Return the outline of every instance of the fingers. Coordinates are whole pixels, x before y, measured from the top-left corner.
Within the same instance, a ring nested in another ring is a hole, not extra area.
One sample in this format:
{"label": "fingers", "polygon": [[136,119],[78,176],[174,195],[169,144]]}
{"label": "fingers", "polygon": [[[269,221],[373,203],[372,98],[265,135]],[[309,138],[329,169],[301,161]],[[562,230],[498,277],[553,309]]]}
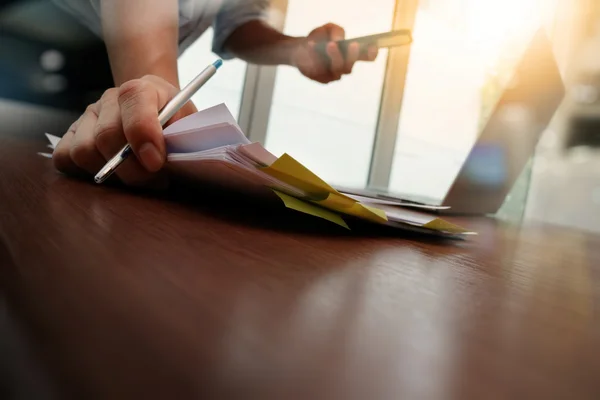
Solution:
{"label": "fingers", "polygon": [[329,43],[326,49],[330,60],[328,77],[329,81],[339,80],[343,75],[351,73],[356,62],[359,59],[360,47],[358,43],[350,43],[347,48],[346,57],[343,56],[339,47],[336,43]]}
{"label": "fingers", "polygon": [[346,58],[343,69],[343,73],[347,74],[351,73],[354,65],[359,58],[360,47],[359,44],[354,42],[355,43],[350,43],[347,49],[347,53]]}
{"label": "fingers", "polygon": [[[168,183],[166,171],[160,171],[166,160],[166,153],[162,126],[158,119],[159,110],[177,93],[177,88],[159,77],[148,76],[122,84],[121,88],[113,88],[106,91],[99,101],[88,107],[84,113],[69,129],[58,144],[53,153],[53,161],[56,168],[62,172],[72,174],[94,175],[129,142],[135,155],[127,158],[117,170],[115,175],[125,184],[137,186],[142,185],[159,188]],[[170,121],[173,121],[196,112],[196,107],[189,101]]]}
{"label": "fingers", "polygon": [[336,43],[330,42],[327,46],[326,50],[330,60],[330,71],[332,75],[338,79],[340,79],[342,74],[345,69],[345,64],[344,59],[338,45]]}
{"label": "fingers", "polygon": [[96,125],[94,129],[94,135],[96,146],[99,151],[107,161],[113,157],[126,143],[126,141],[121,124],[121,116],[118,101],[118,91],[115,87],[105,92],[100,101],[100,109]]}
{"label": "fingers", "polygon": [[121,121],[124,134],[134,153],[145,169],[151,172],[155,172],[161,169],[166,159],[166,154],[162,132],[162,128],[158,119],[158,112],[168,100],[169,94],[164,90],[160,90],[144,79],[136,79],[125,83],[119,88],[118,99],[121,115]]}
{"label": "fingers", "polygon": [[[178,91],[176,87],[170,85],[165,85],[165,81],[158,77],[153,75],[146,75],[142,79],[151,83],[158,88],[162,88],[164,92],[163,98],[164,96],[166,98],[165,103],[170,99],[177,95]],[[172,123],[186,116],[198,111],[195,106],[190,100],[185,105],[181,107],[165,125],[163,128],[168,126]]]}
{"label": "fingers", "polygon": [[343,28],[337,25],[332,23],[328,23],[322,27],[326,30],[328,40],[333,41],[337,41],[344,40],[345,36],[345,32]]}
{"label": "fingers", "polygon": [[344,40],[345,36],[345,32],[343,28],[335,24],[329,23],[313,30],[308,36],[309,43],[326,41],[328,42],[325,48],[326,58],[316,52],[313,47],[308,46],[311,51],[304,53],[295,59],[299,60],[296,64],[302,73],[313,80],[323,83],[327,83],[341,79],[342,76],[351,73],[357,61],[375,61],[378,51],[376,46],[370,46],[366,51],[362,52],[359,43],[350,43],[343,54],[337,41]]}
{"label": "fingers", "polygon": [[73,123],[67,132],[61,139],[54,150],[52,156],[53,163],[56,169],[66,174],[78,175],[84,172],[73,161],[70,156],[70,150],[72,146],[76,128],[79,121],[78,119],[77,121]]}
{"label": "fingers", "polygon": [[88,107],[80,119],[70,148],[70,157],[77,167],[92,174],[102,168],[106,161],[96,147],[94,134],[94,130],[98,117],[97,113],[98,107],[96,103]]}
{"label": "fingers", "polygon": [[[118,100],[118,90],[114,88],[106,91],[100,101],[100,110],[94,132],[94,137],[97,149],[106,161],[110,160],[120,150],[127,144],[121,122],[121,115]],[[127,185],[136,186],[144,185],[153,178],[152,174],[144,169],[135,157],[130,157],[122,163],[115,173],[120,180]]]}
{"label": "fingers", "polygon": [[308,34],[309,39],[317,42],[328,41],[332,41],[343,40],[345,36],[344,29],[337,25],[332,23],[329,23],[322,26],[316,28]]}
{"label": "fingers", "polygon": [[336,42],[345,39],[345,32],[343,28],[338,25],[332,23],[328,23],[322,27],[322,34],[325,40],[329,42],[326,47],[326,51],[329,58],[329,73],[327,77],[328,81],[333,81],[341,79],[341,77],[345,70],[345,61],[343,56],[337,43]]}
{"label": "fingers", "polygon": [[359,59],[359,60],[372,62],[373,60],[374,62],[377,57],[378,53],[378,49],[376,45],[370,45],[367,50],[367,51],[360,54]]}
{"label": "fingers", "polygon": [[309,41],[300,45],[294,57],[294,64],[304,75],[312,79],[319,81],[322,76],[327,73],[327,67],[323,62],[320,55],[315,49],[315,42]]}

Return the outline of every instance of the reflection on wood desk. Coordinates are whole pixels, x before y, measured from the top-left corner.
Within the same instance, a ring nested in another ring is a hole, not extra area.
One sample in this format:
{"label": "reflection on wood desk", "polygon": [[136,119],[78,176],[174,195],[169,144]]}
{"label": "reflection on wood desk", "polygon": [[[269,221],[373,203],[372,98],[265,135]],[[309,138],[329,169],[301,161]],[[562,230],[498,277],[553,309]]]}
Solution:
{"label": "reflection on wood desk", "polygon": [[281,210],[270,216],[264,209],[244,208],[240,201],[203,200],[182,191],[164,198],[69,179],[53,171],[50,160],[35,154],[46,147],[40,131],[35,138],[0,132],[0,286],[6,309],[39,366],[60,398],[418,399],[600,398],[600,237],[543,225],[512,228],[487,219],[466,221],[481,234],[466,241],[443,242],[388,232],[383,237],[359,230],[349,233],[316,219]]}

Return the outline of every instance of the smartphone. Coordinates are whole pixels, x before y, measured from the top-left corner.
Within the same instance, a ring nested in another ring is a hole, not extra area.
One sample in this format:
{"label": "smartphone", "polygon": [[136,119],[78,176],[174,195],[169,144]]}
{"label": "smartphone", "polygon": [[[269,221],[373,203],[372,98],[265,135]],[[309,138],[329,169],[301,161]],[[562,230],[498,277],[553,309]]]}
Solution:
{"label": "smartphone", "polygon": [[[389,48],[411,44],[413,39],[411,30],[403,29],[388,32],[349,39],[342,40],[336,42],[338,45],[343,56],[346,57],[348,45],[355,42],[359,43],[360,54],[363,55],[367,53],[368,49],[371,45],[375,45],[378,48]],[[320,42],[315,45],[315,50],[322,55],[327,56],[326,49],[328,42]]]}

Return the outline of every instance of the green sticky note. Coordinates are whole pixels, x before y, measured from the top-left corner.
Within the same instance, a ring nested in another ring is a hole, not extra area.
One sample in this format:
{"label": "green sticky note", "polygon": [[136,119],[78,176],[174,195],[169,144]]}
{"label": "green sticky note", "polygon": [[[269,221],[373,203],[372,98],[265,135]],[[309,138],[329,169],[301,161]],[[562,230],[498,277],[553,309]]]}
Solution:
{"label": "green sticky note", "polygon": [[301,212],[324,219],[348,229],[350,229],[346,223],[340,215],[321,207],[312,204],[273,189],[273,192],[282,200],[286,207]]}

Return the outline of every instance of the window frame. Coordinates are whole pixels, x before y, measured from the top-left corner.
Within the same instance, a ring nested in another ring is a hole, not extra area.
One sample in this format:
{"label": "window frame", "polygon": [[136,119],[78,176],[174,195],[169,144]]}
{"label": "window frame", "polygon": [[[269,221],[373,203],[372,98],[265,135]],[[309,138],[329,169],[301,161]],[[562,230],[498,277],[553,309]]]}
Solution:
{"label": "window frame", "polygon": [[[402,47],[389,49],[384,79],[378,119],[372,151],[370,169],[368,177],[367,186],[371,188],[386,189],[389,185],[395,150],[398,129],[410,56],[411,46]],[[413,30],[420,0],[397,0],[394,12],[392,29],[408,29]]]}
{"label": "window frame", "polygon": [[[410,52],[410,46],[389,49],[384,78],[378,116],[366,186],[387,187],[390,178],[400,113]],[[266,140],[271,108],[276,81],[277,67],[269,66],[247,65],[238,120],[240,126],[250,140],[265,144]],[[414,23],[420,0],[396,0],[392,21],[392,29],[413,29]],[[273,0],[272,7],[278,14],[284,16],[274,26],[279,29],[283,29],[287,15],[288,0]]]}

